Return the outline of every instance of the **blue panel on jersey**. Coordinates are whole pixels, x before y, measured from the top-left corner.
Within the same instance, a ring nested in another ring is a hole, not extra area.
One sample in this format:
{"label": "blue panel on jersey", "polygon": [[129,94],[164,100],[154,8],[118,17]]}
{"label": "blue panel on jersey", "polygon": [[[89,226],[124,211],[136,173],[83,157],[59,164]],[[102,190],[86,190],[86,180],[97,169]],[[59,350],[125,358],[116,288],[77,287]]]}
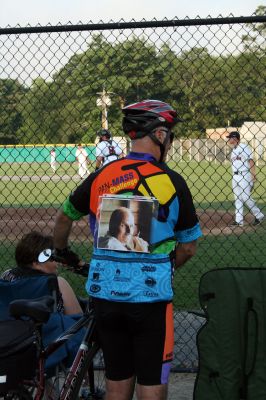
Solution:
{"label": "blue panel on jersey", "polygon": [[177,220],[178,220],[179,208],[179,204],[177,198],[174,198],[169,208],[169,214],[166,221],[162,222],[155,220],[153,222],[151,238],[151,244],[155,244],[163,241],[173,237],[175,225]]}
{"label": "blue panel on jersey", "polygon": [[183,231],[179,231],[176,233],[176,237],[179,243],[185,243],[193,241],[197,239],[202,236],[202,232],[199,224],[198,222],[195,226],[189,229],[187,229]]}

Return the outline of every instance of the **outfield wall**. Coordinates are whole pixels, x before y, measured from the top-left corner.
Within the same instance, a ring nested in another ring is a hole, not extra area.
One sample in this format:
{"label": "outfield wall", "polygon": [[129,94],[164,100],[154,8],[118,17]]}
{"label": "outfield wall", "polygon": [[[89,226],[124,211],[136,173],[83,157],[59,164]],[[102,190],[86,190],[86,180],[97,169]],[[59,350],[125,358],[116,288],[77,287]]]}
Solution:
{"label": "outfield wall", "polygon": [[[56,152],[56,162],[75,162],[75,153],[78,145],[72,144],[60,144],[54,145],[50,144],[46,145],[41,144],[33,145],[28,145],[14,145],[0,146],[0,163],[9,163],[11,164],[15,162],[20,163],[27,163],[38,162],[36,163],[50,162],[50,152],[53,147]],[[91,161],[95,160],[95,144],[84,144],[83,146],[87,151],[89,157]]]}

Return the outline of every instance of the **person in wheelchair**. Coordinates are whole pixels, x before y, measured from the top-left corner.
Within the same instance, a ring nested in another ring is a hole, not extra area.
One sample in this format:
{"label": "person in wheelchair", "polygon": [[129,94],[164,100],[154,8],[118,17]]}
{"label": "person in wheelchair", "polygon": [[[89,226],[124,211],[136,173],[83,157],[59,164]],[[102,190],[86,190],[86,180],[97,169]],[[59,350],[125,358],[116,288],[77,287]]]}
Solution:
{"label": "person in wheelchair", "polygon": [[[11,282],[17,279],[46,274],[53,274],[57,275],[57,262],[53,260],[52,256],[41,259],[40,255],[44,250],[53,249],[53,238],[36,231],[32,231],[32,232],[25,234],[18,243],[15,250],[16,267],[5,271],[0,278]],[[83,313],[78,300],[70,284],[62,277],[58,276],[57,279],[58,283],[57,306],[57,311],[67,315]]]}
{"label": "person in wheelchair", "polygon": [[[54,310],[50,315],[49,319],[42,327],[41,331],[43,344],[44,348],[55,340],[83,316],[83,312],[78,300],[71,286],[64,278],[57,275],[57,263],[53,258],[53,240],[51,236],[48,236],[36,231],[33,231],[24,235],[17,244],[15,251],[16,267],[6,270],[0,277],[0,292],[2,297],[0,303],[0,311],[5,310],[11,301],[18,299],[35,299],[32,296],[40,297],[45,295],[39,293],[47,292],[44,294],[51,296],[56,299]],[[56,381],[58,374],[70,368],[75,357],[85,332],[83,327],[79,331],[64,344],[47,358],[45,362],[45,373],[47,380],[45,386],[47,393],[54,389],[54,380]],[[26,366],[19,376],[9,371],[9,366],[3,366],[3,357],[1,360],[1,349],[3,349],[3,342],[0,351],[0,372],[8,370],[10,383],[0,385],[0,398],[1,396],[1,390],[6,390],[14,384],[15,389],[20,379],[24,378],[29,379],[33,372],[29,360],[28,370]],[[10,321],[10,318],[4,317],[1,313],[2,327],[5,321]],[[12,360],[17,358],[15,351]],[[22,338],[18,339],[22,342]]]}

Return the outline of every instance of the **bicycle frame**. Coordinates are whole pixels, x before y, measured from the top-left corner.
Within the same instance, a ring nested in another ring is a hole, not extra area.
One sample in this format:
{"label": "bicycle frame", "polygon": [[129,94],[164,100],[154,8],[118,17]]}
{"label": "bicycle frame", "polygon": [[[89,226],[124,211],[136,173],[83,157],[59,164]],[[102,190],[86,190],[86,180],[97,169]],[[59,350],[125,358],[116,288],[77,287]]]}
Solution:
{"label": "bicycle frame", "polygon": [[[59,400],[67,400],[76,399],[86,371],[88,370],[93,372],[93,370],[89,368],[90,364],[100,347],[96,342],[92,343],[92,337],[94,333],[95,325],[95,321],[92,313],[85,334],[75,358],[69,371],[67,374],[66,378],[60,393]],[[90,381],[91,385],[89,386],[94,386],[94,382]],[[94,390],[94,387],[90,389]]]}
{"label": "bicycle frame", "polygon": [[100,348],[99,344],[94,340],[95,330],[95,322],[93,310],[89,310],[87,309],[81,318],[44,349],[41,352],[39,360],[39,366],[37,379],[34,381],[24,381],[22,385],[37,389],[33,400],[42,400],[45,392],[45,360],[61,346],[74,336],[81,328],[86,327],[85,333],[82,340],[73,362],[67,373],[62,388],[58,394],[49,396],[49,400],[76,400],[78,396],[84,377],[87,371],[89,378],[90,391],[94,394],[95,388],[94,384],[93,359]]}

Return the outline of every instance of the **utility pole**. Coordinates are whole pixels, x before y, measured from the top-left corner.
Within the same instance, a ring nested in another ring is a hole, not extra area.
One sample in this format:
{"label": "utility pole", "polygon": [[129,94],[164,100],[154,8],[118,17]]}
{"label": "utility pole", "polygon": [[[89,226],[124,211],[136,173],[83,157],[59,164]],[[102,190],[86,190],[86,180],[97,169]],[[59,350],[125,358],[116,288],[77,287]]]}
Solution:
{"label": "utility pole", "polygon": [[97,106],[101,108],[102,113],[101,114],[101,124],[103,129],[108,129],[108,107],[110,107],[112,103],[111,104],[111,99],[110,95],[114,93],[112,92],[107,92],[104,87],[103,88],[102,92],[97,92],[97,93],[99,96],[96,101]]}

